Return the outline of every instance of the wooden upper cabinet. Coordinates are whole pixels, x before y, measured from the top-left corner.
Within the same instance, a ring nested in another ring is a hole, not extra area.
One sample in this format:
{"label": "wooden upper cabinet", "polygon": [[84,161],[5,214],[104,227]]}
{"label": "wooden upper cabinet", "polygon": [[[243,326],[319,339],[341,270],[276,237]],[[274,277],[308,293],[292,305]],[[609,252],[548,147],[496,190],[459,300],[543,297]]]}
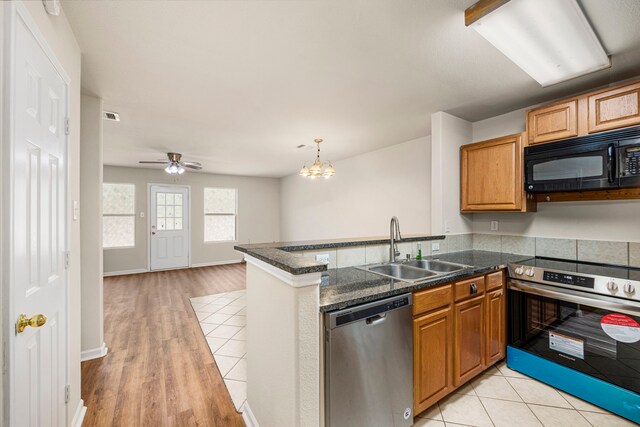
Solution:
{"label": "wooden upper cabinet", "polygon": [[603,91],[592,94],[587,97],[588,113],[588,132],[592,133],[610,130],[618,128],[640,124],[640,82],[637,83]]}
{"label": "wooden upper cabinet", "polygon": [[578,99],[574,99],[531,110],[527,112],[527,125],[528,141],[530,145],[578,136]]}
{"label": "wooden upper cabinet", "polygon": [[523,135],[521,133],[467,145],[461,146],[461,212],[497,211],[531,211],[535,209],[527,200],[523,185],[522,158],[523,154],[522,147]]}

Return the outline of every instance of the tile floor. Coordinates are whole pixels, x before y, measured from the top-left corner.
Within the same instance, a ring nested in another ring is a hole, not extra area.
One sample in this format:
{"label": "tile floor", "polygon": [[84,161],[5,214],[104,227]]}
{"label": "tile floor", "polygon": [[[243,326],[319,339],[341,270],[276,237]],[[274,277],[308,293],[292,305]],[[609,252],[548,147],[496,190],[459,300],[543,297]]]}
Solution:
{"label": "tile floor", "polygon": [[[502,362],[415,418],[414,427],[488,426],[503,427],[624,427],[637,425],[633,423],[510,369]],[[193,298],[191,302],[209,346],[235,406],[241,413],[246,397],[246,292],[242,290]]]}
{"label": "tile floor", "polygon": [[510,369],[502,362],[429,409],[415,418],[414,427],[486,426],[507,427],[617,427],[636,426],[636,424],[530,378]]}
{"label": "tile floor", "polygon": [[201,327],[230,395],[237,410],[242,412],[242,406],[246,399],[246,295],[244,290],[191,298],[191,302]]}

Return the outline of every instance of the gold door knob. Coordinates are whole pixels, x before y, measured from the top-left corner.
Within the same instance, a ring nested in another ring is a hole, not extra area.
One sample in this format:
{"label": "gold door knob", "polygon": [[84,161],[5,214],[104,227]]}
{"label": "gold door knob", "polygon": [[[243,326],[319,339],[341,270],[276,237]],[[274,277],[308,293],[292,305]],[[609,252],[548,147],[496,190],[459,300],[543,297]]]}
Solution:
{"label": "gold door knob", "polygon": [[17,322],[16,323],[16,333],[22,333],[27,326],[36,327],[40,327],[44,325],[47,321],[47,317],[43,314],[39,314],[35,315],[30,318],[23,314],[20,314]]}

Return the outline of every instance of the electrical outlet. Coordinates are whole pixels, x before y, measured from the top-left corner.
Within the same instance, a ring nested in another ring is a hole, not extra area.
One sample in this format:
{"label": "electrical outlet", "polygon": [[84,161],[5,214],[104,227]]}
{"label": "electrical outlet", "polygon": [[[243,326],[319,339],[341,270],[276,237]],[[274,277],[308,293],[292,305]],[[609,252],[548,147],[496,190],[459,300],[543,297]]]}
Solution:
{"label": "electrical outlet", "polygon": [[432,251],[439,251],[440,249],[440,244],[439,242],[435,242],[433,243],[432,244]]}
{"label": "electrical outlet", "polygon": [[495,221],[491,221],[490,226],[491,231],[498,231],[499,227],[499,222],[494,220]]}
{"label": "electrical outlet", "polygon": [[144,218],[145,217],[145,213],[144,212],[140,212],[140,218]]}
{"label": "electrical outlet", "polygon": [[317,254],[319,255],[315,255],[315,260],[322,263],[329,264],[329,254]]}

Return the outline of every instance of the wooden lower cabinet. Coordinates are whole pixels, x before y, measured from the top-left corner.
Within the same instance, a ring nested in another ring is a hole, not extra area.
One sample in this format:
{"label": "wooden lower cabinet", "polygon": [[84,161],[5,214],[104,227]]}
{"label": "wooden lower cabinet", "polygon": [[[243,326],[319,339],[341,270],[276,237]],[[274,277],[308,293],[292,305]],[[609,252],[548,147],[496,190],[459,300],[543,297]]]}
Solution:
{"label": "wooden lower cabinet", "polygon": [[486,330],[485,365],[488,366],[500,360],[506,356],[506,299],[505,292],[501,288],[494,291],[488,292],[485,297],[486,311]]}
{"label": "wooden lower cabinet", "polygon": [[481,295],[469,300],[460,302],[455,304],[454,309],[455,334],[454,341],[454,385],[457,386],[474,377],[484,370],[485,364],[484,350],[485,346],[485,295]]}
{"label": "wooden lower cabinet", "polygon": [[[504,283],[504,271],[500,271],[414,293],[413,345],[414,359],[414,414],[421,413],[504,357],[506,350],[506,297]],[[472,293],[463,293],[474,284],[477,291]]]}
{"label": "wooden lower cabinet", "polygon": [[452,336],[453,326],[453,317],[451,307],[447,308],[425,315],[414,320],[414,412],[419,413],[428,408],[453,390],[451,366],[452,362],[453,340]]}

